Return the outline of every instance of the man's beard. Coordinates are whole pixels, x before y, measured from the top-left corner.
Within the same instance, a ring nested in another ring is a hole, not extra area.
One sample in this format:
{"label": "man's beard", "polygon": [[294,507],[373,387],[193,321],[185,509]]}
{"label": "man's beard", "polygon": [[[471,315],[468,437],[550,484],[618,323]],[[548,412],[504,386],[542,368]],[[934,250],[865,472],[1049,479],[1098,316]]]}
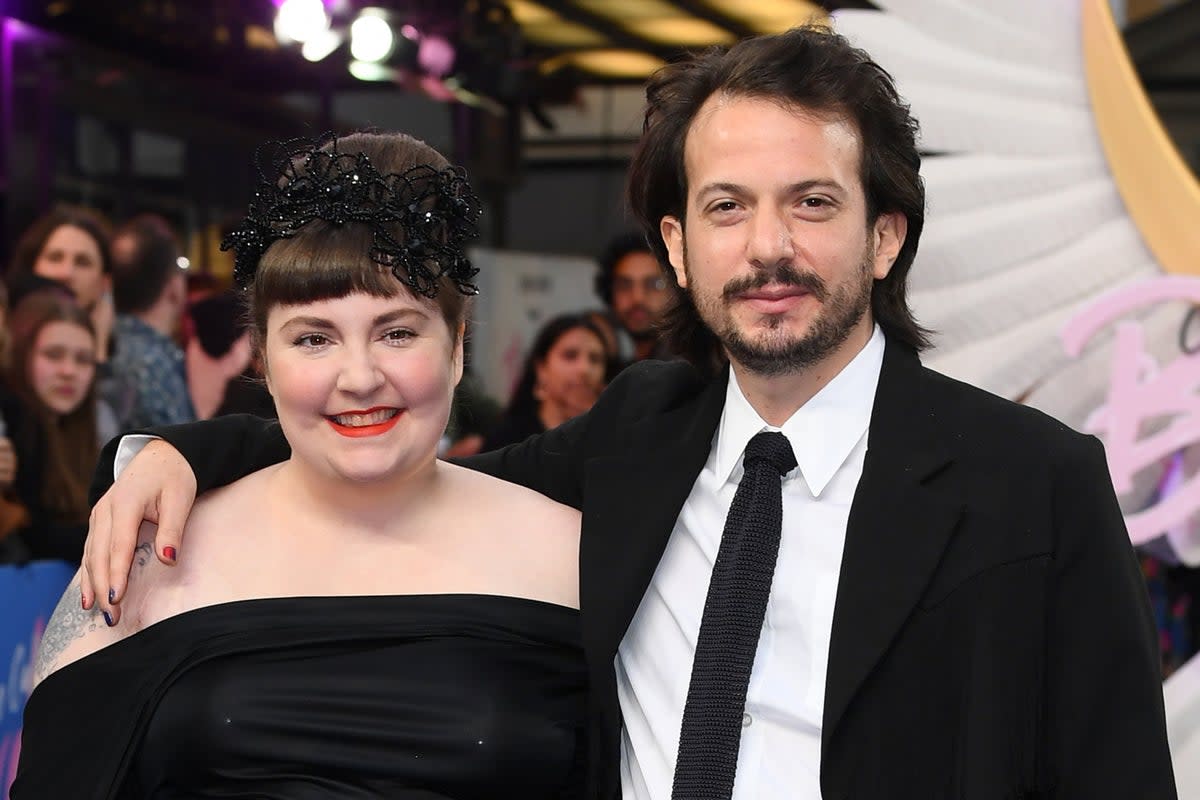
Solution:
{"label": "man's beard", "polygon": [[[726,284],[719,297],[698,295],[694,290],[689,292],[701,318],[719,340],[732,360],[751,372],[765,376],[774,376],[798,372],[822,361],[843,344],[870,308],[873,285],[873,253],[868,245],[856,276],[831,292],[824,280],[813,272],[800,272],[788,264],[732,280]],[[731,313],[734,298],[741,293],[760,288],[769,284],[796,286],[808,292],[819,304],[818,310],[810,320],[807,331],[799,336],[789,336],[784,315],[764,317],[767,330],[759,330],[751,337],[744,336]],[[696,286],[690,271],[686,246],[683,255],[689,286]]]}

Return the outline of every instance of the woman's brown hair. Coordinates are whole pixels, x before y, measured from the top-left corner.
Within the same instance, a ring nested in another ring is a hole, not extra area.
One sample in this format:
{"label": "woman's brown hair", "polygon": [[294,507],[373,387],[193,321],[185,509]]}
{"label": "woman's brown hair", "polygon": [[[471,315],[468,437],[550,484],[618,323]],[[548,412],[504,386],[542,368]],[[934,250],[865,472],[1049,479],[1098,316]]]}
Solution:
{"label": "woman's brown hair", "polygon": [[60,205],[35,220],[22,234],[14,248],[13,255],[6,272],[6,279],[10,284],[33,273],[36,262],[50,236],[61,227],[70,226],[85,231],[94,241],[100,253],[102,273],[107,275],[112,273],[112,262],[110,246],[111,231],[107,220],[98,212],[82,206]]}
{"label": "woman's brown hair", "polygon": [[41,483],[41,500],[45,508],[64,521],[85,522],[89,514],[88,487],[98,456],[95,383],[94,377],[83,400],[75,410],[65,415],[54,412],[37,396],[30,379],[30,370],[37,340],[43,328],[51,322],[64,322],[76,325],[95,335],[89,315],[63,291],[49,289],[36,291],[25,296],[13,310],[10,325],[13,341],[12,359],[9,374],[11,386],[27,410],[36,420],[42,432],[44,468]]}
{"label": "woman's brown hair", "polygon": [[[360,292],[379,297],[393,297],[406,290],[419,299],[424,299],[371,257],[376,234],[370,225],[349,221],[339,224],[318,217],[307,222],[290,237],[277,240],[262,254],[246,294],[250,326],[256,353],[261,355],[268,313],[273,306],[307,303]],[[426,167],[439,171],[449,168],[449,162],[428,144],[406,134],[360,132],[341,137],[323,146],[322,150],[336,149],[337,153],[365,155],[374,169],[384,175],[402,175],[415,168]],[[458,290],[449,276],[442,276],[434,300],[452,334],[456,335],[467,313],[467,296]],[[408,234],[399,223],[389,224],[387,233],[398,242],[404,243]]]}

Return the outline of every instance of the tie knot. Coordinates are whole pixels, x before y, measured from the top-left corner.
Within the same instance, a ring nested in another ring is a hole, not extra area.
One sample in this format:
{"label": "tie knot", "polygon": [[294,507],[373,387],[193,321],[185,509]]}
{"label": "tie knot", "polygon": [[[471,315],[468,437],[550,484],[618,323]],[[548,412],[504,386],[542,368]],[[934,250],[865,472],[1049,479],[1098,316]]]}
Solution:
{"label": "tie knot", "polygon": [[793,450],[788,440],[782,433],[765,431],[757,434],[749,441],[746,447],[743,462],[744,469],[749,469],[755,462],[767,462],[777,470],[781,476],[794,469],[797,465]]}

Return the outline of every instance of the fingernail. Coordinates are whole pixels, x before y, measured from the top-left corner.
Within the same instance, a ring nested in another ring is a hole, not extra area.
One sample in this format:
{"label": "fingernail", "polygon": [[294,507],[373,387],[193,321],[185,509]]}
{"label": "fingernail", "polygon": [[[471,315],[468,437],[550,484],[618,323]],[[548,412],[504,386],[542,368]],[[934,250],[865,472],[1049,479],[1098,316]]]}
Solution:
{"label": "fingernail", "polygon": [[165,557],[169,560],[173,562],[176,560],[176,548],[173,546],[167,546],[163,548],[163,553]]}
{"label": "fingernail", "polygon": [[108,592],[108,601],[111,603],[115,602],[116,593],[114,588],[110,588]]}
{"label": "fingernail", "polygon": [[87,610],[87,598],[81,595],[81,599],[80,598],[81,605],[82,610]]}
{"label": "fingernail", "polygon": [[102,615],[108,627],[113,627],[115,623],[114,622],[110,614],[106,611],[102,611]]}

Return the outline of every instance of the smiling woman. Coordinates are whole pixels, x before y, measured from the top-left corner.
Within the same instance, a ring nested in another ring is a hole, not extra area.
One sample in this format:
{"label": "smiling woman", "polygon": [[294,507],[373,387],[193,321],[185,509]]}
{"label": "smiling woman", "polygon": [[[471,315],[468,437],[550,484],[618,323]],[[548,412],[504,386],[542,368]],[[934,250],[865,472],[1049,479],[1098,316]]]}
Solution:
{"label": "smiling woman", "polygon": [[478,796],[564,797],[581,784],[585,677],[577,627],[579,513],[526,490],[437,460],[436,449],[461,372],[464,317],[474,271],[462,250],[473,232],[479,204],[462,174],[426,145],[402,134],[358,134],[340,139],[288,144],[268,171],[242,226],[226,241],[236,252],[236,276],[249,302],[252,334],[292,457],[200,498],[186,526],[188,558],[172,568],[151,558],[152,526],[144,526],[122,620],[78,608],[76,579],[47,628],[26,713],[21,763],[11,797],[256,796],[455,797]]}

